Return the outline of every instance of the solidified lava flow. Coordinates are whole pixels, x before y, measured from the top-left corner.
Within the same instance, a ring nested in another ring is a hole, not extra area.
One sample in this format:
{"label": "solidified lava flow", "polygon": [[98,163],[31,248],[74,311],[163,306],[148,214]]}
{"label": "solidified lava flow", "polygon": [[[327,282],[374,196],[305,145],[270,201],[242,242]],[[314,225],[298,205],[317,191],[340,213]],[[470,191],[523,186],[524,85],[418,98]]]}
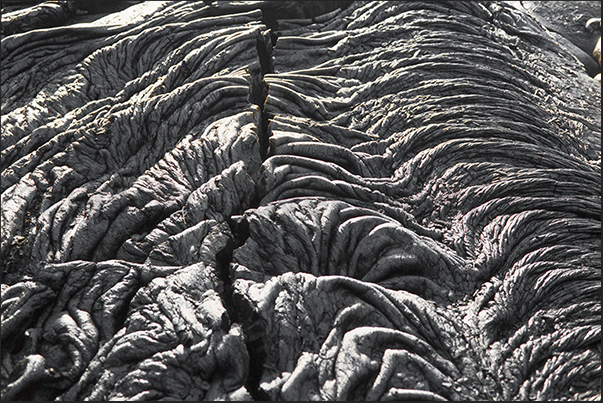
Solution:
{"label": "solidified lava flow", "polygon": [[3,2],[0,76],[2,121],[1,156],[2,223],[0,257],[2,282],[0,387],[5,400],[601,400],[601,122],[600,66],[591,55],[600,36],[600,2],[383,2],[204,1],[14,2]]}

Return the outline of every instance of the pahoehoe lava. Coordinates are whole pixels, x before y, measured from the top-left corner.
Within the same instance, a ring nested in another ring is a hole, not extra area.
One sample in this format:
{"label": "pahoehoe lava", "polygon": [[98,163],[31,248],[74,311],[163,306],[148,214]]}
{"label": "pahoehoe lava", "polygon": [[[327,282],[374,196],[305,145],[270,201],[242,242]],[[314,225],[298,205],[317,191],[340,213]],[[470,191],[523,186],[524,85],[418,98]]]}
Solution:
{"label": "pahoehoe lava", "polygon": [[1,156],[2,224],[0,258],[2,283],[0,388],[2,400],[601,400],[601,236],[600,2],[213,1],[3,2],[0,76],[2,120]]}

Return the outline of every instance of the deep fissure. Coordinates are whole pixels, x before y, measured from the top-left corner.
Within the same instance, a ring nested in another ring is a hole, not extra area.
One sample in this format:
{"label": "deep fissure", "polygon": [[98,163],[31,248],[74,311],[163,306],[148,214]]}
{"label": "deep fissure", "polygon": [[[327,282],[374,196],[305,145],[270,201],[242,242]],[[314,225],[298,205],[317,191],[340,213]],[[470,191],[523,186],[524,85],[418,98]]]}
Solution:
{"label": "deep fissure", "polygon": [[[244,244],[249,236],[249,228],[248,223],[243,216],[226,218],[232,234],[232,239],[227,246],[217,253],[217,274],[223,285],[221,298],[229,316],[231,324],[238,323],[242,325],[246,336],[246,346],[249,358],[248,376],[245,382],[245,387],[254,399],[262,401],[270,400],[269,396],[261,390],[260,386],[266,354],[263,337],[265,333],[261,319],[250,304],[240,296],[234,293],[233,282],[230,271],[230,265],[232,261],[233,252]],[[260,32],[256,39],[256,49],[260,64],[260,69],[251,72],[251,86],[249,96],[250,102],[258,106],[259,117],[258,138],[261,160],[265,161],[270,154],[269,131],[269,121],[273,118],[265,112],[265,105],[268,94],[268,87],[263,78],[274,71],[272,59],[274,45],[277,41],[273,30],[277,27],[275,18],[268,16],[263,9],[263,23],[268,26],[268,30]],[[248,208],[258,207],[261,199],[257,192]]]}
{"label": "deep fissure", "polygon": [[250,98],[251,102],[258,106],[260,117],[259,135],[260,155],[263,162],[269,156],[269,120],[273,117],[267,115],[265,108],[265,104],[268,94],[268,87],[264,79],[265,75],[273,72],[272,54],[273,48],[272,31],[270,27],[268,30],[260,33],[256,39],[256,49],[260,64],[260,70],[251,73],[251,83]]}

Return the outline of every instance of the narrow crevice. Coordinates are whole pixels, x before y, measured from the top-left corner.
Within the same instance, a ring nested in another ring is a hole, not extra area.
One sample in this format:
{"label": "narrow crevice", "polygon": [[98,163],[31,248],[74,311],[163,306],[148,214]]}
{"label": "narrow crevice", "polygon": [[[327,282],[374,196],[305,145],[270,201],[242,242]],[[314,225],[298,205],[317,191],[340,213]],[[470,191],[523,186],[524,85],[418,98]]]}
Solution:
{"label": "narrow crevice", "polygon": [[216,253],[216,275],[218,280],[222,282],[222,291],[220,295],[223,304],[228,314],[229,320],[224,322],[223,325],[227,330],[232,323],[239,322],[240,317],[233,303],[233,283],[229,272],[230,264],[232,260],[232,256],[234,249],[234,243],[232,239],[228,239],[227,244]]}
{"label": "narrow crevice", "polygon": [[[266,356],[266,349],[264,344],[266,323],[259,315],[251,304],[241,295],[235,292],[230,269],[234,250],[244,245],[250,235],[248,222],[244,216],[234,216],[227,219],[233,237],[226,247],[217,254],[218,275],[223,283],[222,301],[230,317],[231,323],[238,323],[242,325],[246,338],[246,345],[249,358],[249,374],[245,383],[245,387],[254,400],[265,401],[272,400],[260,387]],[[258,132],[261,160],[265,161],[270,154],[269,129],[269,123],[272,118],[265,110],[265,106],[268,95],[268,87],[264,79],[265,75],[274,72],[273,59],[273,50],[276,39],[274,31],[277,27],[276,19],[269,17],[263,9],[263,16],[262,21],[269,29],[262,32],[256,38],[256,49],[261,67],[251,72],[251,88],[249,97],[250,102],[258,106],[260,117]],[[256,193],[248,208],[258,207],[260,198]]]}
{"label": "narrow crevice", "polygon": [[269,151],[269,131],[268,129],[269,121],[272,117],[267,114],[265,110],[265,105],[268,94],[268,87],[264,79],[265,75],[273,72],[273,64],[272,60],[273,44],[271,31],[270,29],[261,33],[256,40],[256,48],[260,64],[260,69],[251,73],[251,84],[250,101],[259,107],[260,117],[259,137],[260,153],[261,159],[264,160],[268,157]]}
{"label": "narrow crevice", "polygon": [[261,379],[264,372],[264,365],[266,354],[263,339],[256,339],[258,340],[247,341],[247,347],[250,361],[249,368],[249,374],[245,386],[252,397],[254,401],[267,401],[272,400],[268,394],[260,388]]}

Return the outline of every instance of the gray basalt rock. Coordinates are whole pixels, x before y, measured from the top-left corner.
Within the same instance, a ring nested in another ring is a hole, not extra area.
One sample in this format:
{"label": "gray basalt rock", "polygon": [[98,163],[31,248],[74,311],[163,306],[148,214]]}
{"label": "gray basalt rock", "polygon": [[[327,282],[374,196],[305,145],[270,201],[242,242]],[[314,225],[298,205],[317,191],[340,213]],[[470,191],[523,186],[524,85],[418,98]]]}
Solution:
{"label": "gray basalt rock", "polygon": [[209,2],[126,2],[82,6],[75,2],[30,3],[20,8],[11,3],[3,13],[1,81],[2,89],[2,227],[0,252],[2,280],[1,400],[601,400],[601,127],[600,86],[586,60],[592,34],[585,25],[599,2],[580,2],[563,19],[551,20],[563,1],[547,7],[531,2]]}

